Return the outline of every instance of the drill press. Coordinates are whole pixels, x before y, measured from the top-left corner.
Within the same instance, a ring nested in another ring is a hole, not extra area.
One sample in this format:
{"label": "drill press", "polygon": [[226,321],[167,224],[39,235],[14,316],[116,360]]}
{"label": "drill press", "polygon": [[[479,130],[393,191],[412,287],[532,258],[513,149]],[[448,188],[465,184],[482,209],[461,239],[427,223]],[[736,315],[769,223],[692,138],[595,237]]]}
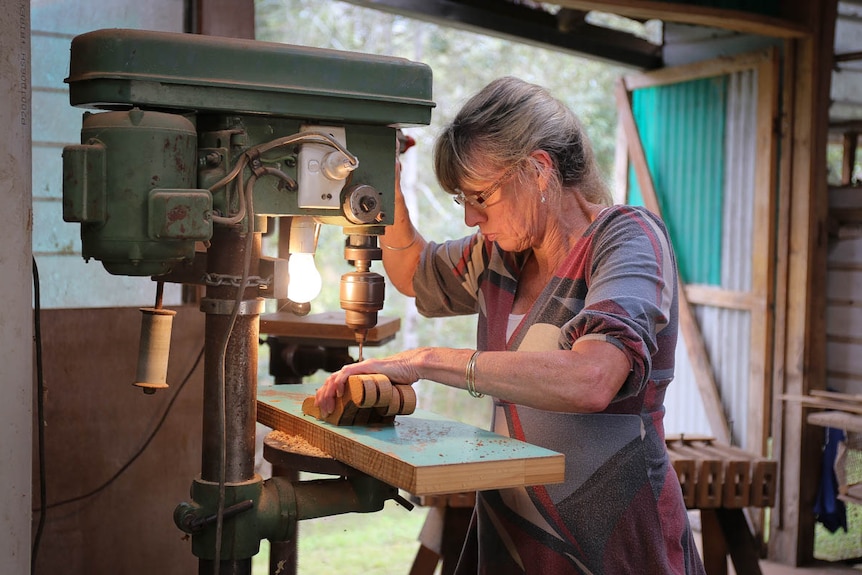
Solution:
{"label": "drill press", "polygon": [[[109,273],[207,286],[200,308],[206,315],[204,398],[201,475],[192,482],[193,503],[180,505],[174,514],[179,527],[192,534],[192,550],[200,559],[200,572],[248,573],[261,538],[280,540],[289,537],[298,519],[326,514],[314,501],[343,502],[344,482],[332,487],[263,479],[253,473],[259,320],[264,298],[286,298],[285,261],[261,256],[261,237],[271,216],[297,218],[297,224],[340,225],[346,236],[344,256],[356,269],[343,276],[340,295],[346,321],[361,346],[384,303],[384,278],[370,270],[372,261],[381,257],[376,239],[393,220],[397,127],[429,123],[432,108],[430,68],[407,60],[225,38],[115,29],[86,33],[73,39],[68,82],[71,105],[102,111],[84,114],[80,145],[67,146],[63,153],[63,212],[65,221],[81,223],[82,257],[99,260]],[[364,483],[353,488],[370,492],[371,498],[350,498],[338,510],[372,510],[394,494],[389,488]],[[142,329],[164,344],[166,315],[151,311],[144,316],[160,320]],[[137,382],[150,391],[163,386],[162,382]]]}

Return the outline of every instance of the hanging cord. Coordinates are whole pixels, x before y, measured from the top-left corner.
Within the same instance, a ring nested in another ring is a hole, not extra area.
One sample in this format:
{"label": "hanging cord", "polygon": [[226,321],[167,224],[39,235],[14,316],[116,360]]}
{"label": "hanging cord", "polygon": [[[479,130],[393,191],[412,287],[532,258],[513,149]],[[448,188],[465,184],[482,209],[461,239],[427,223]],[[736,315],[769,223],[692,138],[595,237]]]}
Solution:
{"label": "hanging cord", "polygon": [[176,392],[171,399],[165,408],[158,422],[143,444],[135,454],[117,471],[109,479],[99,486],[92,490],[84,494],[71,498],[52,503],[46,507],[49,509],[73,503],[90,497],[97,494],[107,488],[125,472],[144,452],[162,427],[175,402],[185,386],[190,380],[203,358],[204,352],[204,348],[202,347],[193,364],[182,381],[179,385]]}
{"label": "hanging cord", "polygon": [[38,443],[40,504],[40,515],[32,547],[31,558],[31,573],[35,574],[36,563],[47,514],[47,496],[45,460],[44,407],[44,385],[42,355],[41,325],[40,281],[36,260],[32,257],[32,271],[34,295],[34,337],[37,383],[37,413],[38,423],[37,427]]}
{"label": "hanging cord", "polygon": [[254,230],[253,187],[257,177],[252,175],[249,179],[245,193],[247,224],[247,233],[242,265],[242,277],[236,293],[236,297],[228,324],[219,350],[218,363],[218,426],[220,434],[220,443],[218,473],[218,501],[216,517],[215,559],[213,571],[214,575],[220,575],[221,554],[226,492],[226,375],[226,360],[228,344],[233,331],[250,274],[251,254],[254,243]]}

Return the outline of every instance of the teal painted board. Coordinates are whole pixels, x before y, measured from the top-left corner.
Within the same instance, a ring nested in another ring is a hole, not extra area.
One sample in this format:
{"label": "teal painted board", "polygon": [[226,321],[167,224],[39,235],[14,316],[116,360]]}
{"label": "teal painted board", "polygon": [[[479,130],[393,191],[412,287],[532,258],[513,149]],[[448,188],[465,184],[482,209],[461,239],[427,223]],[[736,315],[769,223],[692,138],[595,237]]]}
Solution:
{"label": "teal painted board", "polygon": [[[632,107],[662,213],[675,249],[681,276],[686,283],[721,285],[721,267],[726,108],[727,104],[727,77],[723,76],[635,90],[632,95]],[[644,205],[634,174],[630,169],[629,186],[629,204]]]}
{"label": "teal painted board", "polygon": [[564,480],[564,455],[421,410],[405,416],[397,416],[394,425],[362,426],[335,426],[302,413],[301,405],[305,398],[314,394],[318,387],[315,383],[259,387],[257,421],[271,428],[292,435],[296,435],[340,461],[391,485],[418,496],[558,483]]}

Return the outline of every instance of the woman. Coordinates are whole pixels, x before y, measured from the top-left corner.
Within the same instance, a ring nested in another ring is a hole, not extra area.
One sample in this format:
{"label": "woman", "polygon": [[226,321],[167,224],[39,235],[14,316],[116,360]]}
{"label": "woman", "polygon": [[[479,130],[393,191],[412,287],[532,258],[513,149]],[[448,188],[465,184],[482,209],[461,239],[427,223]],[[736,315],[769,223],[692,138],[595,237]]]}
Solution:
{"label": "woman", "polygon": [[437,180],[465,210],[465,222],[479,230],[468,237],[439,244],[424,241],[412,224],[399,188],[396,192],[396,220],[382,239],[386,273],[399,291],[415,297],[418,309],[426,316],[478,314],[478,349],[422,348],[350,365],[331,375],[316,395],[321,411],[330,412],[349,375],[380,372],[396,382],[413,383],[421,378],[464,389],[474,398],[486,393],[494,398],[493,430],[566,454],[566,479],[564,484],[481,492],[457,573],[704,574],[692,536],[679,484],[667,457],[662,422],[664,392],[673,375],[677,327],[677,266],[662,222],[644,209],[613,205],[599,174],[591,148],[574,114],[540,87],[509,77],[494,81],[470,100],[437,139],[434,157]]}

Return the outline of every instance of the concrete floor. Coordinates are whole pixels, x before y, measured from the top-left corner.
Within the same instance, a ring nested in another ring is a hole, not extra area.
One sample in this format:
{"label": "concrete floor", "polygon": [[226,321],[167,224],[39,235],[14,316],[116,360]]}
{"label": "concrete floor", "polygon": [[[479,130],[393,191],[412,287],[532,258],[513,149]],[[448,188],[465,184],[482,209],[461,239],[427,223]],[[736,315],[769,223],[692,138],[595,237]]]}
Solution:
{"label": "concrete floor", "polygon": [[[815,565],[811,565],[803,567],[792,567],[768,561],[760,561],[760,566],[762,575],[862,575],[862,564],[855,567],[838,563],[821,562]],[[727,575],[750,575],[743,573],[737,574],[731,562],[728,558],[728,564]],[[701,532],[696,528],[695,533],[696,542],[700,550],[701,543]]]}
{"label": "concrete floor", "polygon": [[[760,567],[762,575],[858,575],[862,574],[862,566],[853,567],[837,563],[823,563],[802,567],[791,567],[768,561],[760,561]],[[733,567],[732,563],[728,559],[728,564],[727,575],[749,575],[743,573],[737,574]]]}
{"label": "concrete floor", "polygon": [[[762,575],[838,575],[842,574],[847,575],[858,575],[862,573],[862,569],[847,566],[839,564],[825,563],[821,565],[817,565],[802,567],[790,567],[766,561],[761,561]],[[731,567],[727,573],[734,573]]]}

